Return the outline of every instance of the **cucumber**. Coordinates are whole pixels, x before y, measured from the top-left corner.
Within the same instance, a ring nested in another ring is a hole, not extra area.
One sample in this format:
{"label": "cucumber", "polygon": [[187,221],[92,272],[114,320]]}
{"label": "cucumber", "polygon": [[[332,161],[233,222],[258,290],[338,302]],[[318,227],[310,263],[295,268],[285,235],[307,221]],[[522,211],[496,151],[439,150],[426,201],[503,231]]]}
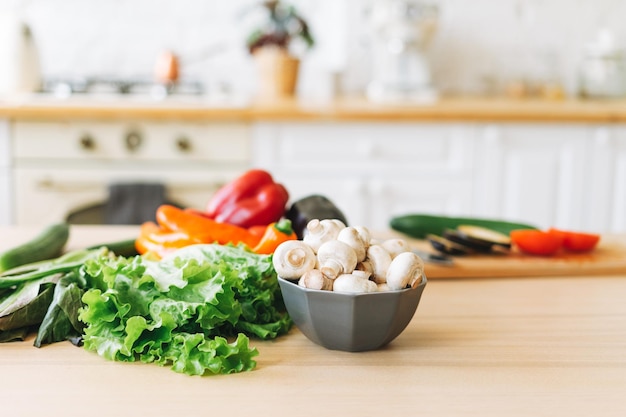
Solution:
{"label": "cucumber", "polygon": [[511,230],[520,229],[537,229],[537,227],[529,224],[500,220],[481,218],[440,216],[424,214],[409,214],[393,217],[390,221],[390,228],[414,238],[423,239],[429,234],[438,235],[443,235],[446,229],[455,229],[459,226],[464,225],[478,226],[493,230],[500,233],[508,235]]}
{"label": "cucumber", "polygon": [[135,246],[136,239],[132,238],[134,239],[129,239],[93,245],[87,248],[88,250],[97,249],[102,247],[106,247],[110,251],[119,256],[128,257],[139,255]]}
{"label": "cucumber", "polygon": [[46,227],[38,236],[27,242],[6,251],[0,254],[0,272],[31,263],[56,258],[60,256],[69,238],[70,227],[68,223],[58,223]]}

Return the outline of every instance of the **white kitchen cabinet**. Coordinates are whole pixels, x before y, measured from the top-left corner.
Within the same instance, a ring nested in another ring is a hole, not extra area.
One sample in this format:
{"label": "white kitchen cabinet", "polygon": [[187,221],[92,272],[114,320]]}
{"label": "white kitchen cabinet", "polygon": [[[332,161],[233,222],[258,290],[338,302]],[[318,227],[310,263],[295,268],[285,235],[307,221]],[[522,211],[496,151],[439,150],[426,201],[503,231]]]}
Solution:
{"label": "white kitchen cabinet", "polygon": [[203,207],[216,189],[252,166],[267,169],[288,188],[292,201],[313,194],[324,194],[339,206],[352,224],[367,225],[374,229],[385,229],[392,216],[416,212],[519,220],[540,226],[604,232],[625,232],[626,225],[626,126],[564,123],[463,123],[327,121],[186,122],[170,121],[111,121],[86,120],[68,122],[0,121],[0,224],[33,224],[58,220],[70,210],[105,200],[108,184],[123,182],[161,182],[167,186],[169,198],[188,206]]}
{"label": "white kitchen cabinet", "polygon": [[588,193],[585,197],[585,208],[588,214],[584,220],[585,228],[592,230],[603,230],[617,232],[626,232],[626,127],[621,126],[613,127],[600,126],[593,129],[590,144],[589,158],[594,169],[588,180]]}
{"label": "white kitchen cabinet", "polygon": [[62,160],[73,163],[89,163],[93,161],[140,162],[158,163],[160,161],[167,163],[196,163],[229,164],[246,163],[250,160],[249,130],[246,124],[226,123],[190,123],[143,121],[119,122],[85,121],[67,123],[51,122],[16,122],[13,129],[14,145],[14,157],[16,161],[33,160]]}
{"label": "white kitchen cabinet", "polygon": [[594,232],[626,232],[626,128],[617,126],[561,124],[495,124],[482,126],[479,131],[476,148],[475,193],[476,204],[474,213],[482,216],[524,221],[544,228],[555,227]]}
{"label": "white kitchen cabinet", "polygon": [[6,225],[11,224],[11,204],[12,198],[11,175],[11,166],[12,160],[11,155],[9,121],[0,119],[0,225]]}
{"label": "white kitchen cabinet", "polygon": [[248,125],[243,123],[188,123],[148,121],[106,121],[48,122],[18,121],[13,124],[11,137],[12,153],[11,183],[13,190],[13,222],[17,224],[46,224],[64,219],[70,212],[107,201],[109,185],[130,183],[161,184],[165,186],[168,200],[188,207],[203,208],[215,191],[250,167],[250,141]]}
{"label": "white kitchen cabinet", "polygon": [[483,216],[525,221],[543,227],[559,227],[580,229],[584,228],[585,200],[589,187],[586,181],[594,168],[588,163],[589,128],[585,126],[565,125],[535,125],[500,124],[482,126],[477,142],[476,156],[475,197],[476,201],[475,212]]}
{"label": "white kitchen cabinet", "polygon": [[350,223],[367,225],[375,229],[387,227],[392,216],[408,213],[427,213],[495,218],[531,223],[543,228],[552,227],[603,232],[622,232],[626,230],[626,165],[626,128],[584,124],[516,123],[339,123],[276,123],[257,123],[253,133],[254,143],[253,164],[271,171],[287,185],[293,199],[316,193],[326,195],[348,214]]}
{"label": "white kitchen cabinet", "polygon": [[293,200],[312,194],[322,194],[331,199],[347,215],[349,223],[365,225],[374,229],[387,228],[391,216],[420,211],[427,211],[459,214],[471,210],[472,192],[472,169],[474,138],[474,127],[462,124],[316,123],[261,123],[256,125],[253,134],[254,142],[253,165],[270,170],[278,179],[286,184]]}

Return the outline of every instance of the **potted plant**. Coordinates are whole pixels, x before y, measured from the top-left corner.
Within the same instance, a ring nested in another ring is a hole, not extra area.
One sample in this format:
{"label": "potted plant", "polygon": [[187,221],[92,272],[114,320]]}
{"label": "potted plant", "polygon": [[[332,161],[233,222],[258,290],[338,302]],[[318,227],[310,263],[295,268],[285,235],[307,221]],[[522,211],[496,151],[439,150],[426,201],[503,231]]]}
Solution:
{"label": "potted plant", "polygon": [[297,47],[311,48],[314,44],[314,40],[309,29],[309,25],[303,17],[298,13],[294,7],[279,0],[263,1],[261,5],[266,13],[266,17],[259,27],[256,27],[248,37],[246,42],[249,51],[254,57],[259,69],[259,95],[264,98],[272,98],[293,96],[297,82],[300,61],[295,52]]}

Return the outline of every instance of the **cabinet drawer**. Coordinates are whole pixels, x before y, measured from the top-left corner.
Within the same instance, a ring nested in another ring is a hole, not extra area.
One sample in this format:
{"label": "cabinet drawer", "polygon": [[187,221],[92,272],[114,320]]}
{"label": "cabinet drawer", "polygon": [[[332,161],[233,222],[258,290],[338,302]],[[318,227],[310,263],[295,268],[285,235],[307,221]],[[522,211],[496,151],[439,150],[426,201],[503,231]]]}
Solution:
{"label": "cabinet drawer", "polygon": [[370,170],[377,173],[400,171],[438,173],[442,175],[453,175],[467,172],[471,168],[473,137],[473,128],[466,126],[436,125],[424,124],[330,124],[289,124],[278,126],[264,134],[262,129],[256,136],[264,149],[259,149],[263,163],[297,171],[314,172],[318,170],[341,172]]}
{"label": "cabinet drawer", "polygon": [[47,122],[17,122],[13,127],[14,157],[18,159],[110,160],[152,160],[175,161],[240,162],[250,160],[250,151],[249,128],[244,124],[215,123],[205,124],[158,122],[138,123],[85,121],[68,123]]}
{"label": "cabinet drawer", "polygon": [[314,194],[321,194],[332,200],[343,212],[351,225],[364,225],[375,230],[384,230],[388,228],[392,216],[418,212],[437,213],[449,215],[457,215],[470,212],[472,203],[472,185],[470,179],[454,181],[440,180],[396,180],[374,179],[370,180],[348,175],[338,178],[332,178],[321,174],[317,179],[300,179],[287,176],[278,176],[277,180],[281,181],[289,189],[292,201]]}

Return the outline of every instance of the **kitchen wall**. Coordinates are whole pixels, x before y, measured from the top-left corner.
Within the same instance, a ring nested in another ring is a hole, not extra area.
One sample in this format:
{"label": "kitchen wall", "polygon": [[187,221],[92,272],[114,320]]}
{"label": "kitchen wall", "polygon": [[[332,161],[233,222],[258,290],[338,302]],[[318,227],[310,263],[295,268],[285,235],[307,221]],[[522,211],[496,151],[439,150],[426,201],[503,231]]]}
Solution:
{"label": "kitchen wall", "polygon": [[[182,75],[184,79],[204,81],[213,92],[222,89],[247,93],[255,88],[254,64],[245,50],[243,41],[255,15],[242,13],[257,1],[251,0],[210,1],[204,0],[0,0],[0,12],[17,11],[31,25],[37,44],[44,77],[93,76],[151,76],[157,55],[165,49],[172,49],[182,57]],[[439,29],[429,51],[437,86],[445,93],[496,93],[502,91],[508,83],[520,77],[557,79],[571,95],[576,93],[576,70],[583,45],[594,37],[599,26],[609,28],[619,43],[626,46],[626,2],[613,0],[438,0],[441,12]],[[318,42],[316,49],[306,55],[299,87],[302,94],[331,94],[338,91],[362,92],[368,80],[371,60],[367,22],[368,0],[293,0],[304,15],[308,16]]]}

